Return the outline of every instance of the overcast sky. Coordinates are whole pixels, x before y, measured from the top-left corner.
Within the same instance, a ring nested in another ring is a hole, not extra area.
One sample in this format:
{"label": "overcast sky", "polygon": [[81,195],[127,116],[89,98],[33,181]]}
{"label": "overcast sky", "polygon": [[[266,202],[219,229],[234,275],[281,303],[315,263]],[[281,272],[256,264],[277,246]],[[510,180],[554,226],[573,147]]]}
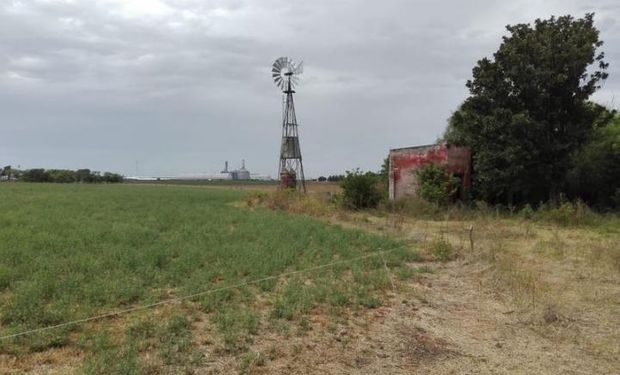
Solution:
{"label": "overcast sky", "polygon": [[250,171],[276,176],[281,132],[281,94],[270,78],[271,63],[281,55],[305,60],[305,71],[295,99],[306,175],[317,177],[354,168],[377,170],[390,148],[432,143],[443,131],[449,116],[468,94],[464,85],[478,59],[492,54],[499,46],[506,24],[529,22],[554,15],[596,13],[595,22],[601,33],[611,76],[594,100],[617,109],[620,97],[620,0],[413,1],[373,0],[0,0],[0,163],[29,168],[88,168],[135,175],[137,161],[139,174],[166,176],[220,171],[226,159],[236,168],[244,158]]}

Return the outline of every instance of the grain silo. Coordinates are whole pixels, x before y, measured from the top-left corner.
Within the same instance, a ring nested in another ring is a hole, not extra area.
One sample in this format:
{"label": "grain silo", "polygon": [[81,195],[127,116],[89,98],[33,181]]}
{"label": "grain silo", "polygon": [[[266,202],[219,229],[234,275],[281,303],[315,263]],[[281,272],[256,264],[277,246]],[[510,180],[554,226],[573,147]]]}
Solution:
{"label": "grain silo", "polygon": [[233,180],[249,180],[250,178],[250,173],[245,167],[245,160],[242,160],[242,164],[241,168],[230,172]]}

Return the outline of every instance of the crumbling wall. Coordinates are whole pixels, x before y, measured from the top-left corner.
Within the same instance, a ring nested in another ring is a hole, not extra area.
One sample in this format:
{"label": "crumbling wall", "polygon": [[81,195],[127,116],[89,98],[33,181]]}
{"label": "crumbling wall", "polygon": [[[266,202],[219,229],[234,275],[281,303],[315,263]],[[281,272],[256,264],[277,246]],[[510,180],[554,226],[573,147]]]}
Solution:
{"label": "crumbling wall", "polygon": [[448,146],[444,144],[431,145],[403,148],[390,150],[389,159],[390,166],[389,183],[389,194],[390,200],[397,200],[409,195],[415,195],[418,187],[416,173],[417,170],[426,165],[431,164],[445,165],[449,173],[458,176],[462,180],[461,193],[463,194],[468,190],[471,184],[471,155],[469,149],[464,147]]}

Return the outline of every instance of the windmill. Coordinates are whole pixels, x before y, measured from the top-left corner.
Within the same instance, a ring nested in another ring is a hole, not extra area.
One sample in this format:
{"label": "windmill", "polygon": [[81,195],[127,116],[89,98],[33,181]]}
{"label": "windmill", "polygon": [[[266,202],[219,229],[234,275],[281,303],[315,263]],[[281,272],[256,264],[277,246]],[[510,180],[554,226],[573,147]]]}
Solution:
{"label": "windmill", "polygon": [[298,128],[295,112],[293,97],[294,89],[299,83],[299,76],[303,71],[303,62],[296,64],[288,57],[280,57],[273,63],[272,70],[272,76],[276,85],[283,91],[283,105],[282,138],[280,156],[279,169],[278,173],[280,182],[280,188],[294,188],[305,193],[306,189],[303,168],[302,159],[299,141]]}

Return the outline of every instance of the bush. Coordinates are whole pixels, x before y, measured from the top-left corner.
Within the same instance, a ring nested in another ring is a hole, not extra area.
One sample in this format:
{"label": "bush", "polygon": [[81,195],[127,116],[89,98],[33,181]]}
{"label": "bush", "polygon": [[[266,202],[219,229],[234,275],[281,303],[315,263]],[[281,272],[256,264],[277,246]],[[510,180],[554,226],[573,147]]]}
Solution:
{"label": "bush", "polygon": [[382,196],[381,192],[378,186],[379,182],[377,175],[371,172],[362,172],[358,169],[351,171],[347,171],[346,175],[340,184],[343,191],[342,196],[343,203],[346,207],[355,209],[374,208],[378,205],[381,200]]}
{"label": "bush", "polygon": [[535,211],[534,210],[530,204],[526,204],[520,211],[519,213],[523,219],[533,219],[535,215]]}
{"label": "bush", "polygon": [[433,164],[429,164],[421,168],[416,172],[418,185],[418,195],[422,198],[430,202],[437,204],[444,205],[450,202],[458,190],[460,183],[459,179],[450,175],[447,171],[445,166],[441,166]]}
{"label": "bush", "polygon": [[448,241],[443,238],[436,238],[427,244],[428,249],[435,259],[436,260],[442,262],[446,262],[453,259],[455,255],[454,250],[452,246]]}

